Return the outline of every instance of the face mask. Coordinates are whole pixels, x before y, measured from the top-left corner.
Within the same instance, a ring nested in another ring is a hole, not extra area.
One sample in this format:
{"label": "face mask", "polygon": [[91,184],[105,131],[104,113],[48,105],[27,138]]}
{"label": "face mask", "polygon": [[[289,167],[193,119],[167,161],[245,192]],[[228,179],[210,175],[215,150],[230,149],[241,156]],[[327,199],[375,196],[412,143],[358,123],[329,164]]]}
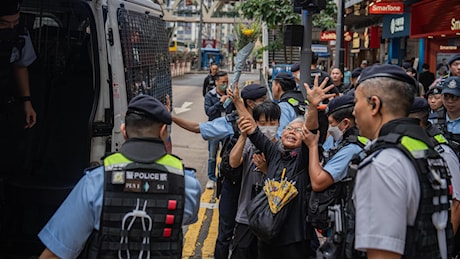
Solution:
{"label": "face mask", "polygon": [[225,92],[228,86],[227,84],[223,84],[219,86],[219,89],[224,92]]}
{"label": "face mask", "polygon": [[299,80],[300,80],[300,74],[298,72],[296,75],[295,73],[295,78]]}
{"label": "face mask", "polygon": [[328,131],[333,138],[335,142],[336,141],[339,140],[342,136],[343,134],[341,130],[340,130],[338,126],[340,123],[336,126],[329,126]]}
{"label": "face mask", "polygon": [[278,126],[259,126],[260,131],[267,137],[271,140],[275,138],[278,128]]}
{"label": "face mask", "polygon": [[0,41],[13,41],[18,37],[17,28],[15,27],[16,28],[12,28],[0,29]]}

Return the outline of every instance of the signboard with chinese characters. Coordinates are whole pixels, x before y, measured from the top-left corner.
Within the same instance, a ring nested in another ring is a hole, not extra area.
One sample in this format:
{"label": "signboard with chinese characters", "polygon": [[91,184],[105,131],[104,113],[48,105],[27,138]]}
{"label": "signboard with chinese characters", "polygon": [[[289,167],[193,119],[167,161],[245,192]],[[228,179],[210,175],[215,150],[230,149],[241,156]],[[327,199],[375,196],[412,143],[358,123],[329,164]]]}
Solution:
{"label": "signboard with chinese characters", "polygon": [[383,18],[383,23],[382,38],[386,39],[390,38],[394,38],[403,37],[409,36],[410,30],[410,13],[405,13],[402,15],[385,15]]}
{"label": "signboard with chinese characters", "polygon": [[353,34],[352,48],[360,48],[360,40],[359,33],[355,32]]}

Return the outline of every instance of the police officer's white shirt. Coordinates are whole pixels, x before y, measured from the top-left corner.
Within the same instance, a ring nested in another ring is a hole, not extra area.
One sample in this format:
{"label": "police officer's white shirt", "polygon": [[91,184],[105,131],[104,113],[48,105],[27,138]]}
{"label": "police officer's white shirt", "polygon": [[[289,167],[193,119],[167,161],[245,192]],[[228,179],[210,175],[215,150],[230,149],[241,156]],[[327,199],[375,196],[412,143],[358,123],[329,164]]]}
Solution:
{"label": "police officer's white shirt", "polygon": [[[356,225],[355,248],[358,250],[365,251],[369,248],[383,250],[403,254],[405,246],[406,231],[407,225],[413,225],[415,220],[418,208],[420,196],[420,190],[419,183],[416,171],[410,160],[400,151],[396,148],[383,149],[377,156],[372,155],[368,157],[359,165],[366,165],[358,171],[356,181],[353,197],[353,201],[356,209]],[[371,164],[368,160],[372,160]]]}

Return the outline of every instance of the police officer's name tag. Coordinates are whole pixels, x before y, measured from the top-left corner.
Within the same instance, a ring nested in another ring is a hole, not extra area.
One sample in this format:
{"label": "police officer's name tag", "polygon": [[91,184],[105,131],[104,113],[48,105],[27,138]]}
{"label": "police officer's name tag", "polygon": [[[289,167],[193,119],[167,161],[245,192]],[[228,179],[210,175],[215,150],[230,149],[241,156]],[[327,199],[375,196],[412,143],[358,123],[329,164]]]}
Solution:
{"label": "police officer's name tag", "polygon": [[168,193],[168,173],[156,172],[151,172],[145,171],[139,170],[141,171],[126,171],[125,176],[124,191],[130,192],[153,193]]}

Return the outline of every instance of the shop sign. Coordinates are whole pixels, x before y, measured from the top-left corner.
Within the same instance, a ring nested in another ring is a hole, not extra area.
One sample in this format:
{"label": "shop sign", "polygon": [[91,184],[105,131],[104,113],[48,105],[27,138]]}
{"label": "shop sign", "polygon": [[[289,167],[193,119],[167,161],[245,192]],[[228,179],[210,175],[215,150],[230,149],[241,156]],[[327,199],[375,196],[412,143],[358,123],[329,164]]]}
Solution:
{"label": "shop sign", "polygon": [[381,27],[379,26],[373,26],[369,28],[370,39],[369,48],[380,48],[380,41],[382,33]]}
{"label": "shop sign", "polygon": [[[336,39],[336,32],[334,31],[326,31],[324,32],[320,32],[320,41],[335,41]],[[350,32],[345,32],[344,35],[344,41],[350,42],[352,39]]]}
{"label": "shop sign", "polygon": [[312,45],[311,49],[312,49],[313,52],[318,53],[328,53],[328,50],[327,45]]}
{"label": "shop sign", "polygon": [[364,30],[364,40],[363,38],[364,43],[363,41],[364,48],[367,48],[365,49],[369,48],[370,39],[369,34],[369,29],[367,26]]}
{"label": "shop sign", "polygon": [[439,36],[444,35],[447,37],[454,36],[458,33],[460,33],[460,4],[452,4],[452,0],[437,0],[435,1],[424,1],[416,3],[411,6],[410,31],[410,38],[421,38],[431,36]]}
{"label": "shop sign", "polygon": [[459,48],[457,46],[453,46],[449,45],[445,46],[446,45],[440,45],[440,46],[439,50],[442,51],[455,51]]}
{"label": "shop sign", "polygon": [[451,20],[451,30],[454,31],[460,30],[460,20],[455,20],[457,19],[453,18]]}
{"label": "shop sign", "polygon": [[214,39],[203,39],[202,42],[202,48],[216,48],[217,44],[217,41]]}
{"label": "shop sign", "polygon": [[356,32],[354,32],[353,35],[352,48],[360,48],[360,41],[359,34]]}
{"label": "shop sign", "polygon": [[385,15],[383,18],[382,38],[386,39],[389,38],[393,38],[409,36],[410,14],[411,13],[405,13],[402,15]]}
{"label": "shop sign", "polygon": [[370,5],[368,10],[370,15],[371,14],[400,14],[404,13],[404,3],[398,3],[378,2],[374,2],[374,4]]}

